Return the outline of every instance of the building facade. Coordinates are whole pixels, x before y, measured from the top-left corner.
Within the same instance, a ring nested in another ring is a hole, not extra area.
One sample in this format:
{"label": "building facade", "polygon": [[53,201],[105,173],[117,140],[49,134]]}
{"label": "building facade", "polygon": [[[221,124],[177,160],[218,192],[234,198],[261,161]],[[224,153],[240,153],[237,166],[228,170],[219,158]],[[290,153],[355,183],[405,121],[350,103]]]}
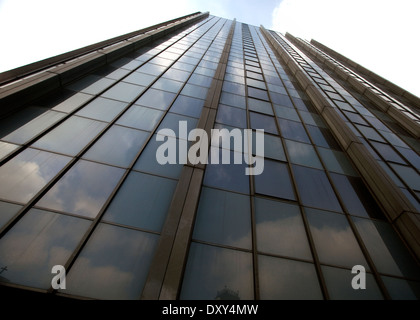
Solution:
{"label": "building facade", "polygon": [[[420,295],[420,142],[420,104],[418,98],[315,41],[308,42],[259,27],[198,12],[0,75],[0,284],[2,292],[37,292],[41,295],[88,299],[143,299],[147,300],[202,299],[269,300],[292,299],[418,299]],[[193,161],[182,152],[196,143],[215,158],[227,154],[231,158],[263,160],[264,168],[261,174],[246,174],[247,161],[223,163]],[[260,159],[254,133],[240,144],[231,143],[233,131],[264,130],[264,156]],[[175,163],[159,164],[157,156],[163,143],[170,141],[175,147]],[[183,136],[181,123],[190,131],[197,128],[209,134],[196,140]],[[212,129],[218,129],[218,136],[212,136]]]}

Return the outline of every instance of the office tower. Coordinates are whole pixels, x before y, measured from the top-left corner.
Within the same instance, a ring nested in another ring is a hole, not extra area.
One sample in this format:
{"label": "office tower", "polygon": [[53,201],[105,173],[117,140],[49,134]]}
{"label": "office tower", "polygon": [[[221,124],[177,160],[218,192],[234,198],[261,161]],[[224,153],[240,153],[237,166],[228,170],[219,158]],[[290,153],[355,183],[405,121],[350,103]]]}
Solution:
{"label": "office tower", "polygon": [[[420,151],[419,101],[416,97],[315,41],[310,42],[255,26],[199,12],[1,74],[0,109],[0,282],[2,292],[22,294],[37,292],[40,296],[103,299],[263,299],[417,299],[420,295],[419,247]],[[196,162],[194,157],[208,150],[210,160],[230,156],[228,163]],[[264,129],[264,156],[258,153],[257,129]],[[246,174],[246,169],[258,165],[257,159],[265,165],[261,174]],[[160,164],[158,155],[169,158],[175,151],[174,163]],[[206,130],[200,138],[187,136],[195,128]],[[201,153],[191,156],[185,152],[198,145]],[[242,143],[235,143],[234,132],[241,134]]]}

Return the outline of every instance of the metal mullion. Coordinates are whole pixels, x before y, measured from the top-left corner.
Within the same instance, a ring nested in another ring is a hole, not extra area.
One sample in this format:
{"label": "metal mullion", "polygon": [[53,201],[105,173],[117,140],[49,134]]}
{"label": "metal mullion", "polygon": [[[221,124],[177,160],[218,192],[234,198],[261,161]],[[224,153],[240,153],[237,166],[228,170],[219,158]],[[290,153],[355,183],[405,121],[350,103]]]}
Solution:
{"label": "metal mullion", "polygon": [[[390,299],[390,296],[388,292],[372,259],[351,217],[352,217],[348,211],[341,196],[336,187],[331,177],[330,173],[327,169],[324,162],[319,153],[318,148],[314,147],[315,151],[317,155],[330,184],[333,189],[336,196],[342,208],[350,227],[363,254],[366,259],[368,264],[375,279],[385,299]],[[315,145],[311,136],[307,129],[306,125],[302,120],[300,112],[296,107],[293,101],[292,102],[295,108],[309,138],[313,146]],[[286,88],[287,92],[289,90]],[[306,214],[305,217],[306,220]]]}
{"label": "metal mullion", "polygon": [[[76,248],[65,265],[65,268],[68,273],[77,258],[90,238],[97,226],[100,222],[106,210],[118,192],[130,173],[132,172],[135,164],[141,155],[143,151],[155,133],[156,130],[167,114],[168,114],[170,107],[179,95],[186,83],[186,80],[183,85],[179,90],[177,94],[173,99],[168,108],[155,127],[150,133],[148,138],[143,145],[126,170],[123,175],[95,218]],[[188,50],[188,49],[181,55],[177,59],[162,72],[160,76],[147,86],[145,90],[137,97],[115,118],[110,126],[118,121],[121,116],[146,92],[161,78],[163,74],[175,64]],[[191,44],[190,48],[197,42],[221,20],[219,19],[201,36]],[[57,291],[50,286],[49,292],[54,293]],[[203,25],[204,23],[186,35],[185,37]],[[168,47],[162,51],[159,54],[167,49]],[[208,22],[214,18],[211,18]]]}

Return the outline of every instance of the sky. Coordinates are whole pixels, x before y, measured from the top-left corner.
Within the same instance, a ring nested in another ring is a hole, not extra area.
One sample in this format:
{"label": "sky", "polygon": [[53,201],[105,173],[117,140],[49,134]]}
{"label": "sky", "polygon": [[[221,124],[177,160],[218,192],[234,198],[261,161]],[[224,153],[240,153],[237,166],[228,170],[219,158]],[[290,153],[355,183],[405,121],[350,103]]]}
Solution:
{"label": "sky", "polygon": [[197,11],[208,11],[214,15],[264,27],[284,33],[288,32],[297,37],[307,40],[315,39],[403,88],[420,97],[420,81],[416,78],[420,71],[420,43],[419,39],[420,23],[418,16],[420,9],[420,0],[241,0],[71,0],[0,0],[0,72],[5,71],[155,24]]}

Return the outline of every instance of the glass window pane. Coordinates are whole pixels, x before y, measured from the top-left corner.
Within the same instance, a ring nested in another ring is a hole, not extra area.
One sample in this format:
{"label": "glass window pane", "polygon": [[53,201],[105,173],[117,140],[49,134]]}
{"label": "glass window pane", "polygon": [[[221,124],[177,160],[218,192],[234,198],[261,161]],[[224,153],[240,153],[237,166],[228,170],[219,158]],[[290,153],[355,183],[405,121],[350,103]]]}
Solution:
{"label": "glass window pane", "polygon": [[348,175],[353,176],[358,176],[357,172],[356,172],[351,163],[347,157],[344,153],[340,151],[321,148],[318,148],[318,151],[328,171],[330,171]]}
{"label": "glass window pane", "polygon": [[322,169],[322,166],[316,153],[314,147],[308,144],[293,141],[289,140],[285,140],[289,156],[292,163],[308,166],[320,169]]}
{"label": "glass window pane", "polygon": [[[134,166],[134,170],[142,171],[143,172],[156,174],[162,176],[173,178],[177,179],[180,175],[181,172],[184,165],[178,161],[174,164],[167,163],[162,165],[157,162],[156,156],[158,148],[162,145],[162,142],[156,140],[156,135],[154,135],[148,143],[146,147],[143,151],[139,159]],[[174,139],[176,138],[170,137],[165,138],[168,139]],[[180,140],[176,140],[177,146]]]}
{"label": "glass window pane", "polygon": [[199,118],[201,114],[203,106],[204,106],[204,101],[196,98],[179,95],[170,109],[170,112],[176,113],[189,116],[196,118]]}
{"label": "glass window pane", "polygon": [[112,79],[104,78],[94,75],[88,75],[82,79],[75,82],[71,84],[66,87],[67,88],[74,91],[78,91],[89,94],[96,95],[116,82],[116,81]]}
{"label": "glass window pane", "polygon": [[241,84],[233,82],[228,81],[224,81],[223,84],[222,90],[226,92],[243,96],[245,96],[245,86]]}
{"label": "glass window pane", "polygon": [[34,147],[70,155],[76,155],[105,128],[106,124],[105,123],[74,116],[68,119],[33,144]]}
{"label": "glass window pane", "polygon": [[179,129],[181,124],[181,122],[186,122],[187,132],[190,132],[190,130],[195,129],[197,125],[198,119],[171,113],[168,113],[164,118],[157,130],[157,134],[161,134],[158,132],[162,129],[169,129],[173,130],[175,137],[182,139],[186,139],[188,137],[182,137]]}
{"label": "glass window pane", "polygon": [[152,131],[163,115],[163,111],[135,105],[134,105],[129,108],[116,123],[122,125],[139,129],[148,131]]}
{"label": "glass window pane", "polygon": [[253,299],[253,284],[252,255],[249,253],[194,243],[192,243],[190,248],[189,255],[181,291],[180,299],[187,300],[221,300],[225,299],[236,300],[248,300]]}
{"label": "glass window pane", "polygon": [[251,98],[248,98],[248,106],[249,110],[255,111],[257,112],[264,113],[270,115],[274,115],[272,107],[270,103],[266,101],[259,100]]}
{"label": "glass window pane", "polygon": [[250,86],[257,88],[264,89],[265,91],[266,87],[266,86],[264,82],[252,79],[247,79],[247,85]]}
{"label": "glass window pane", "polygon": [[301,200],[303,205],[341,212],[341,208],[339,203],[324,171],[310,168],[293,165],[293,170]]}
{"label": "glass window pane", "polygon": [[170,68],[163,76],[163,77],[179,81],[184,82],[189,78],[190,74],[190,72],[188,72],[172,68]]}
{"label": "glass window pane", "polygon": [[2,160],[9,155],[14,151],[19,148],[19,146],[14,144],[9,143],[0,141],[0,161]]}
{"label": "glass window pane", "polygon": [[382,279],[390,295],[392,300],[420,300],[420,285],[418,282],[410,281],[404,279],[382,276]]}
{"label": "glass window pane", "polygon": [[181,88],[183,85],[183,83],[178,81],[173,80],[164,78],[161,78],[153,84],[152,88],[167,91],[174,93],[178,93],[178,92]]}
{"label": "glass window pane", "polygon": [[298,122],[286,120],[284,119],[278,119],[281,133],[283,137],[289,139],[307,143],[309,144],[311,143],[308,137],[302,124]]}
{"label": "glass window pane", "polygon": [[204,87],[194,85],[190,84],[186,84],[181,92],[181,94],[195,98],[202,99],[206,99],[208,89]]}
{"label": "glass window pane", "polygon": [[124,82],[126,82],[134,84],[145,87],[149,86],[155,79],[157,77],[155,76],[139,72],[136,71],[125,78],[124,77]]}
{"label": "glass window pane", "polygon": [[38,288],[47,289],[51,286],[52,275],[51,270],[54,265],[65,265],[68,259],[88,228],[91,222],[73,217],[35,209],[31,209],[2,239],[0,243],[0,266],[7,266],[7,270],[1,274],[0,281],[9,282]]}
{"label": "glass window pane", "polygon": [[68,274],[66,283],[67,287],[62,292],[70,294],[99,299],[138,299],[141,294],[157,244],[159,237],[156,235],[119,227],[104,224],[100,224],[95,231],[83,250],[78,257],[73,266]]}
{"label": "glass window pane", "polygon": [[267,253],[312,260],[312,257],[308,242],[299,207],[296,205],[255,197],[255,208],[257,243],[257,247],[259,252]]}
{"label": "glass window pane", "polygon": [[149,63],[146,64],[137,69],[136,72],[140,72],[156,76],[160,75],[163,71],[165,71],[167,67],[155,64],[149,62]]}
{"label": "glass window pane", "polygon": [[159,232],[161,230],[169,208],[177,182],[173,180],[132,171],[123,184],[104,215],[104,220],[114,222],[121,224],[140,228]]}
{"label": "glass window pane", "polygon": [[169,106],[173,100],[175,98],[176,94],[160,90],[154,89],[149,89],[142,97],[135,102],[135,104],[153,108],[161,110],[166,110],[170,107]]}
{"label": "glass window pane", "polygon": [[390,225],[386,222],[380,221],[375,221],[367,219],[352,217],[366,247],[378,270],[378,272],[393,275],[416,279],[420,279],[420,270],[406,248]]}
{"label": "glass window pane", "polygon": [[76,93],[70,97],[65,100],[60,102],[52,108],[52,110],[59,111],[67,113],[70,113],[78,108],[88,101],[94,97],[92,96],[87,94],[81,93]]}
{"label": "glass window pane", "polygon": [[137,97],[144,91],[145,87],[123,82],[120,82],[116,84],[116,85],[109,89],[101,95],[103,97],[117,100],[125,102],[131,102]]}
{"label": "glass window pane", "polygon": [[250,201],[248,196],[233,193],[204,187],[201,193],[200,200],[197,212],[193,236],[194,239],[240,248],[251,249],[252,245],[251,240],[251,220]]}
{"label": "glass window pane", "polygon": [[110,122],[123,110],[127,103],[122,102],[114,100],[107,99],[100,97],[98,97],[75,114],[89,118]]}
{"label": "glass window pane", "polygon": [[289,96],[282,94],[275,93],[271,93],[271,99],[273,103],[274,104],[286,107],[293,108],[294,108],[293,104]]}
{"label": "glass window pane", "polygon": [[367,217],[384,219],[384,217],[375,201],[371,196],[369,191],[364,184],[360,178],[352,177],[336,174],[331,174],[332,179],[347,209],[350,214],[360,216]]}
{"label": "glass window pane", "polygon": [[[267,158],[275,159],[283,161],[286,161],[286,157],[283,149],[282,142],[280,137],[268,134],[264,134],[264,157]],[[256,135],[254,134],[252,135],[253,139],[253,145],[252,143],[253,150],[253,154],[256,154]]]}
{"label": "glass window pane", "polygon": [[393,168],[402,179],[404,181],[408,184],[409,187],[415,190],[420,191],[420,177],[419,175],[413,168],[401,165],[391,163],[392,168]]}
{"label": "glass window pane", "polygon": [[189,80],[188,83],[190,83],[201,86],[209,88],[211,85],[213,79],[212,77],[208,77],[203,75],[194,73]]}
{"label": "glass window pane", "polygon": [[22,206],[10,203],[0,201],[0,228],[2,228],[22,207]]}
{"label": "glass window pane", "polygon": [[110,128],[88,151],[82,158],[124,167],[128,167],[145,142],[149,135],[149,133],[133,129],[121,127],[122,126],[115,125]]}
{"label": "glass window pane", "polygon": [[222,92],[220,99],[220,103],[244,109],[246,108],[246,104],[245,97],[243,96],[238,95],[229,93],[227,92]]}
{"label": "glass window pane", "polygon": [[315,145],[327,148],[336,149],[340,149],[340,147],[331,133],[328,129],[319,127],[315,127],[307,124],[307,128],[310,135]]}
{"label": "glass window pane", "polygon": [[255,192],[258,193],[272,196],[286,199],[295,200],[295,197],[291,181],[289,172],[286,164],[279,162],[269,160],[265,159],[264,162],[264,170],[262,174],[254,176],[255,184]]}
{"label": "glass window pane", "polygon": [[119,180],[122,176],[124,170],[122,169],[81,160],[72,167],[45,195],[36,205],[55,210],[72,213],[92,218],[96,216],[113,190]]}
{"label": "glass window pane", "polygon": [[33,138],[46,129],[50,127],[66,116],[66,114],[59,112],[52,111],[48,111],[44,112],[35,118],[27,122],[23,123],[19,127],[14,130],[10,127],[18,125],[13,119],[5,118],[0,125],[0,137],[2,137],[2,140],[10,142],[19,144],[23,144],[27,142]]}
{"label": "glass window pane", "polygon": [[26,203],[34,196],[57,174],[68,164],[71,158],[28,148],[6,163],[0,169],[0,198],[14,201],[22,203]]}
{"label": "glass window pane", "polygon": [[313,264],[259,255],[258,264],[258,271],[260,290],[260,295],[262,300],[316,300],[323,299],[322,293],[319,284],[315,268]]}
{"label": "glass window pane", "polygon": [[385,161],[397,162],[398,163],[403,164],[407,164],[406,163],[394,150],[390,145],[372,141],[371,143],[378,153],[384,157]]}
{"label": "glass window pane", "polygon": [[268,96],[267,91],[251,87],[248,87],[248,96],[251,97],[263,100],[269,101],[269,97]]}
{"label": "glass window pane", "polygon": [[300,119],[298,114],[295,109],[274,105],[277,117],[278,117],[294,121],[300,122]]}
{"label": "glass window pane", "polygon": [[266,132],[274,134],[278,134],[278,133],[275,121],[273,117],[268,116],[252,112],[249,112],[250,120],[251,124],[250,125],[252,129],[264,129],[265,131]]}
{"label": "glass window pane", "polygon": [[327,287],[330,299],[335,300],[382,300],[383,297],[379,288],[372,274],[366,272],[366,289],[362,289],[358,290],[353,289],[351,284],[352,280],[355,275],[351,273],[351,270],[343,269],[336,268],[327,266],[321,266],[322,270]]}
{"label": "glass window pane", "polygon": [[366,138],[370,140],[373,140],[385,143],[385,140],[372,128],[356,124],[355,126],[357,127],[364,136]]}
{"label": "glass window pane", "polygon": [[[243,159],[243,154],[227,150],[225,150],[226,154],[230,156],[230,161],[226,164],[222,164],[223,150],[212,146],[210,149],[209,159],[215,157],[219,159],[219,164],[215,164],[211,159],[210,162],[206,167],[206,169],[203,184],[208,186],[212,186],[218,188],[235,191],[248,194],[249,192],[249,176],[246,175],[245,168],[248,167],[244,164],[234,164],[234,159],[235,155]],[[218,158],[216,155],[218,153]]]}
{"label": "glass window pane", "polygon": [[320,262],[322,263],[329,264],[351,268],[356,265],[363,265],[368,271],[368,266],[366,261],[348,222],[344,215],[343,215],[309,208],[305,208],[305,212],[310,226],[311,232],[313,238]]}
{"label": "glass window pane", "polygon": [[247,128],[247,126],[246,111],[242,109],[231,107],[224,105],[220,104],[217,111],[216,122],[217,122],[229,125],[240,128]]}

